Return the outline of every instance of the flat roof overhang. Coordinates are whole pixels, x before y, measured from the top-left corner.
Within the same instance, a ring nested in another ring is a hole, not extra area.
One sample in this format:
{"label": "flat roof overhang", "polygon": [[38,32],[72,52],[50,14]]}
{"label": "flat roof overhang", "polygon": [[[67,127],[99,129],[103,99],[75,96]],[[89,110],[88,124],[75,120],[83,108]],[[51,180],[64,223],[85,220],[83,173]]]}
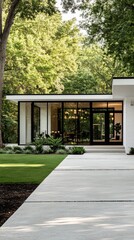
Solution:
{"label": "flat roof overhang", "polygon": [[70,94],[72,95],[68,94],[63,95],[61,94],[44,94],[40,95],[8,95],[7,94],[6,99],[17,103],[18,102],[37,102],[48,101],[52,102],[65,101],[108,101],[115,100],[117,99],[113,98],[113,95],[103,95],[105,94],[99,95],[88,95]]}
{"label": "flat roof overhang", "polygon": [[134,97],[134,78],[113,78],[112,91],[114,98],[119,98],[117,99],[123,98],[121,99],[132,97],[130,98]]}

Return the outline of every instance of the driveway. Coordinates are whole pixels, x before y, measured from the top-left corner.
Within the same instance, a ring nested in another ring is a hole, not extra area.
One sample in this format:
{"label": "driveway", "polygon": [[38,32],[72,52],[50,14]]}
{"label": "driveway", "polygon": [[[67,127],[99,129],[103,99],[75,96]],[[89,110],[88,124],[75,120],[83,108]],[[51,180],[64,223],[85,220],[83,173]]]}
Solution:
{"label": "driveway", "polygon": [[0,240],[55,240],[123,240],[134,240],[134,156],[129,156],[124,154],[96,153],[88,153],[83,155],[70,155],[48,176],[17,211],[0,229]]}

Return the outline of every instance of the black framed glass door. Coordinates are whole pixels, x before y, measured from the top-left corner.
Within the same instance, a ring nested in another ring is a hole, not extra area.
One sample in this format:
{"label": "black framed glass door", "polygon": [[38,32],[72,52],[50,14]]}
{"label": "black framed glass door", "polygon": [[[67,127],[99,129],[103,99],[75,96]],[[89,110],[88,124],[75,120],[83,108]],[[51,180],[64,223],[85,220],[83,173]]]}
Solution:
{"label": "black framed glass door", "polygon": [[93,143],[105,143],[106,139],[106,130],[105,132],[106,126],[105,128],[106,124],[105,113],[101,112],[97,112],[93,113]]}
{"label": "black framed glass door", "polygon": [[97,111],[99,112],[93,112],[92,119],[92,136],[91,143],[94,144],[122,144],[123,141],[122,136],[122,113],[118,112],[109,112],[107,111],[101,112]]}

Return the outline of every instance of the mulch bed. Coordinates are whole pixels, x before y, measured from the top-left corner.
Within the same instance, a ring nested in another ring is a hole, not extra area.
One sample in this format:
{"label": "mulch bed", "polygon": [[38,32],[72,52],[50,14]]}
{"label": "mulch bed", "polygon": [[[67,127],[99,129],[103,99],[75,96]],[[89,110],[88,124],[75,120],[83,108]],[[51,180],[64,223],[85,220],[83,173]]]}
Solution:
{"label": "mulch bed", "polygon": [[27,198],[35,189],[38,185],[36,184],[0,184],[0,226],[17,210]]}

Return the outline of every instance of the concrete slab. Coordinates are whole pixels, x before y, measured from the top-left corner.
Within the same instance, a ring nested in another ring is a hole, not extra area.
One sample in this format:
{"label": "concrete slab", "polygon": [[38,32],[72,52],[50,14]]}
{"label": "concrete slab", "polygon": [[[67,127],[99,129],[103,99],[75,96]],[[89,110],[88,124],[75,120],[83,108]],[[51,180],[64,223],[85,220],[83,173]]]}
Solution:
{"label": "concrete slab", "polygon": [[129,156],[121,154],[119,155],[108,155],[108,156],[104,154],[103,155],[93,154],[85,154],[80,157],[80,155],[76,156],[69,155],[61,164],[57,166],[56,170],[63,169],[103,169],[129,169],[134,170],[134,157],[133,155],[129,155]]}
{"label": "concrete slab", "polygon": [[45,180],[27,200],[28,201],[72,201],[103,200],[134,200],[134,171],[128,170],[103,170],[75,171],[65,171],[55,171]]}
{"label": "concrete slab", "polygon": [[0,229],[0,240],[69,240],[67,239],[76,240],[133,240],[134,236],[134,156],[128,156],[124,154],[118,154],[88,153],[90,154],[78,155],[69,155],[41,184],[35,191],[19,209]]}
{"label": "concrete slab", "polygon": [[8,222],[4,224],[0,231],[0,239],[3,240],[69,240],[67,239],[76,240],[133,240],[134,236],[134,207],[133,203],[77,203],[32,203],[30,204],[26,203],[14,214],[14,218],[10,218]]}

